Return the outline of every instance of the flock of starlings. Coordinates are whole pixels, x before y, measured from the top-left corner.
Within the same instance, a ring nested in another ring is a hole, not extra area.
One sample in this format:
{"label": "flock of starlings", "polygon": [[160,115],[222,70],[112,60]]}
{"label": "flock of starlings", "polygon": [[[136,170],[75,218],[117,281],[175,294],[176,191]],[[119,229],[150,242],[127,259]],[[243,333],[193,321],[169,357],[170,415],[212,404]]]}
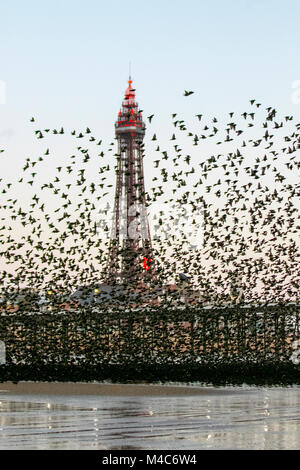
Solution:
{"label": "flock of starlings", "polygon": [[[215,116],[205,122],[203,114],[193,116],[195,130],[189,130],[187,122],[175,113],[171,113],[173,129],[167,143],[157,145],[157,130],[150,135],[151,126],[155,125],[155,115],[148,116],[147,144],[140,144],[149,169],[152,165],[152,186],[146,172],[145,182],[147,206],[159,203],[160,211],[154,216],[155,224],[152,228],[153,257],[156,275],[150,289],[175,282],[181,284],[177,273],[184,273],[198,303],[214,303],[243,291],[243,302],[279,302],[298,301],[300,265],[299,248],[299,172],[300,124],[294,124],[292,116],[280,117],[273,107],[265,107],[252,98],[244,113],[230,112],[222,130]],[[103,207],[105,198],[113,196],[115,184],[115,167],[118,159],[117,141],[112,142],[108,150],[103,149],[102,141],[95,137],[88,127],[83,131],[67,131],[62,126],[57,129],[34,129],[34,136],[45,141],[44,153],[34,159],[26,158],[22,174],[16,183],[9,183],[3,174],[0,187],[1,201],[1,283],[4,289],[18,290],[20,286],[37,291],[58,292],[68,295],[82,285],[96,286],[102,282],[107,262],[109,239],[108,214],[102,212],[103,221],[99,221],[99,207]],[[54,179],[42,184],[38,172],[45,163],[51,174],[51,150],[47,143],[50,134],[60,136],[67,133],[76,141],[76,153],[57,167]],[[191,230],[201,227],[201,243],[196,246],[190,245],[188,225]],[[28,196],[28,191],[32,192],[30,207],[22,207],[23,194]],[[167,221],[161,208],[175,206]],[[36,118],[30,118],[30,125],[36,126]],[[190,96],[193,92],[185,91],[183,96]],[[162,230],[163,236],[156,234],[155,230]],[[99,232],[100,224],[105,230]]]}

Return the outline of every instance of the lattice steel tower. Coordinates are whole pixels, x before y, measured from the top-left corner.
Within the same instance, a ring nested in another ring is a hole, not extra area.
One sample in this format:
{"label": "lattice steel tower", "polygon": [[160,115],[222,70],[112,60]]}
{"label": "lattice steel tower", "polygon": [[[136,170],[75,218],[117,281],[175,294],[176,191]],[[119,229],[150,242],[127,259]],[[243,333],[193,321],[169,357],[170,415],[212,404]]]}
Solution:
{"label": "lattice steel tower", "polygon": [[127,284],[151,280],[154,274],[151,239],[147,215],[144,182],[143,159],[144,155],[143,148],[143,141],[146,126],[142,118],[142,112],[138,108],[138,104],[135,100],[135,91],[132,87],[132,81],[129,75],[128,86],[125,92],[125,97],[122,103],[122,107],[118,114],[118,118],[115,124],[115,133],[118,140],[118,162],[116,172],[116,186],[113,217],[108,262],[106,272],[106,282],[111,283],[119,282]]}

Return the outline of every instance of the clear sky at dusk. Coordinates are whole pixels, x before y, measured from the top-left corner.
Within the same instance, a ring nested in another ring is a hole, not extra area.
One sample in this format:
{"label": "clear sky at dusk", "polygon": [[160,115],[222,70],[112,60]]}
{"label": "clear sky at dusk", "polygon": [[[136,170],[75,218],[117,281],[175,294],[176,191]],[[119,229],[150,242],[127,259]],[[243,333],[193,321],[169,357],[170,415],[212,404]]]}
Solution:
{"label": "clear sky at dusk", "polygon": [[[164,118],[174,111],[191,112],[219,113],[242,109],[252,96],[268,105],[277,106],[285,113],[300,117],[300,103],[292,103],[292,83],[300,79],[300,42],[299,27],[300,5],[298,1],[256,0],[202,1],[154,0],[150,2],[88,0],[84,2],[76,0],[54,1],[12,1],[1,4],[0,55],[1,59],[0,78],[6,85],[6,101],[0,107],[0,137],[12,145],[13,137],[21,144],[24,127],[31,115],[53,122],[62,122],[79,127],[89,125],[109,140],[113,134],[113,125],[128,78],[128,63],[132,63],[132,74],[137,91],[137,98],[146,114],[157,113]],[[185,89],[195,90],[192,102],[182,96]]]}

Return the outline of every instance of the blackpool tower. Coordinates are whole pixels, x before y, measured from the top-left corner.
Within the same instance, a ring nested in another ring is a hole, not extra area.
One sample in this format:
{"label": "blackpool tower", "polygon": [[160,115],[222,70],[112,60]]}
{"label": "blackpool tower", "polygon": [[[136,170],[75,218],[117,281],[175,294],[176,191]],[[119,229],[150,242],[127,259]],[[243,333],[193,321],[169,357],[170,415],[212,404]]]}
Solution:
{"label": "blackpool tower", "polygon": [[128,87],[125,92],[125,96],[115,124],[115,134],[118,141],[118,147],[116,171],[116,184],[112,226],[106,272],[106,283],[123,283],[135,285],[142,281],[150,281],[154,274],[151,240],[146,208],[146,202],[144,182],[143,159],[144,155],[143,148],[143,141],[146,126],[142,118],[142,114],[135,99],[135,91],[132,87],[132,80],[129,76]]}

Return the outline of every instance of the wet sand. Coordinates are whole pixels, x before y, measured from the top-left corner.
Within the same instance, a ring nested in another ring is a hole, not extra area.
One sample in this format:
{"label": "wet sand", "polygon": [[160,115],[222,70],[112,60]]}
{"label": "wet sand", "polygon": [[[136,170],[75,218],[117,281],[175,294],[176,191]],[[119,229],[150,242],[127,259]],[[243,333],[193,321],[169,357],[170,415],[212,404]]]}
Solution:
{"label": "wet sand", "polygon": [[[158,451],[181,450],[188,454],[192,450],[299,450],[300,434],[300,386],[288,387],[215,387],[200,383],[188,384],[172,382],[161,385],[140,383],[135,384],[85,383],[29,383],[24,382],[16,384],[0,383],[0,391],[6,386],[7,392],[0,392],[0,450],[97,450],[101,451],[148,450]],[[141,394],[139,396],[126,396],[125,393]],[[36,393],[18,393],[24,390]],[[70,394],[53,394],[62,391]],[[94,393],[86,396],[86,391]]]}
{"label": "wet sand", "polygon": [[234,391],[220,388],[208,387],[175,385],[134,384],[122,384],[90,383],[36,382],[19,382],[15,384],[11,382],[4,382],[0,384],[0,393],[23,394],[68,395],[88,395],[111,396],[179,396],[204,395],[209,395],[213,394],[221,395],[234,393]]}

